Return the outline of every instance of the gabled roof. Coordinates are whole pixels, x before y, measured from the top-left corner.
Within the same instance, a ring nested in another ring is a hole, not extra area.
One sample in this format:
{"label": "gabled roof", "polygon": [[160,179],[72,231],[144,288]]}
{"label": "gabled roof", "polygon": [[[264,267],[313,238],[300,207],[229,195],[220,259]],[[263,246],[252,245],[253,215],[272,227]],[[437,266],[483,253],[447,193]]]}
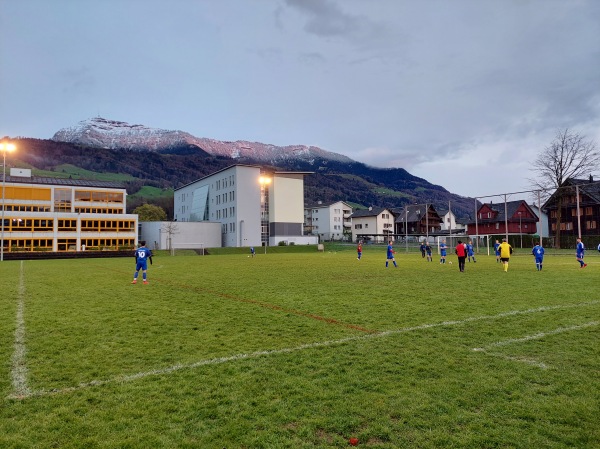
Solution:
{"label": "gabled roof", "polygon": [[[510,220],[516,213],[518,208],[523,204],[528,208],[537,221],[539,218],[529,204],[524,200],[517,200],[515,201],[510,201],[506,202],[506,212]],[[479,208],[478,213],[480,209],[486,206],[495,211],[499,214],[495,217],[495,221],[505,221],[505,203],[485,203]],[[474,219],[469,222],[474,223]]]}
{"label": "gabled roof", "polygon": [[389,212],[393,214],[394,213],[390,210],[392,209],[378,207],[380,208],[372,208],[371,210],[367,209],[361,209],[357,210],[352,213],[351,218],[369,217],[373,216],[377,216],[381,213],[386,210],[391,211]]}
{"label": "gabled roof", "polygon": [[[595,181],[594,182],[592,178],[588,179],[580,179],[570,178],[565,181],[566,182],[562,185],[566,187],[571,186],[577,186],[580,192],[584,194],[594,201],[600,204],[600,182]],[[544,209],[556,201],[556,190],[546,202],[542,207]]]}
{"label": "gabled roof", "polygon": [[329,207],[335,204],[341,203],[345,205],[350,209],[353,209],[350,205],[343,201],[339,200],[336,200],[332,201],[315,201],[308,203],[305,204],[305,209],[310,208],[324,208]]}
{"label": "gabled roof", "polygon": [[394,209],[393,212],[396,217],[395,221],[398,222],[418,222],[425,217],[427,209],[433,210],[437,215],[437,212],[432,204],[417,204],[413,205],[408,205],[403,208],[398,209]]}

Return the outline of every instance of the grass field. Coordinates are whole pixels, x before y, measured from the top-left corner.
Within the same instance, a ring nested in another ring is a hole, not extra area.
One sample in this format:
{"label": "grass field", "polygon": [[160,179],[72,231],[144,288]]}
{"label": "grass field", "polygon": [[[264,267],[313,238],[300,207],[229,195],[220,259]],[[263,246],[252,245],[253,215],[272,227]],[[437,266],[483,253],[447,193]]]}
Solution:
{"label": "grass field", "polygon": [[516,255],[505,274],[492,256],[481,256],[460,274],[455,256],[452,264],[426,263],[418,254],[397,252],[399,268],[385,268],[385,249],[367,244],[360,262],[351,247],[319,253],[270,253],[200,256],[156,256],[148,272],[150,285],[131,285],[133,258],[36,261],[5,261],[0,264],[0,448],[344,448],[353,436],[360,448],[600,448],[600,298],[598,292],[600,257],[590,253],[587,268],[579,269],[574,255],[546,257],[544,271],[537,272],[531,256]]}

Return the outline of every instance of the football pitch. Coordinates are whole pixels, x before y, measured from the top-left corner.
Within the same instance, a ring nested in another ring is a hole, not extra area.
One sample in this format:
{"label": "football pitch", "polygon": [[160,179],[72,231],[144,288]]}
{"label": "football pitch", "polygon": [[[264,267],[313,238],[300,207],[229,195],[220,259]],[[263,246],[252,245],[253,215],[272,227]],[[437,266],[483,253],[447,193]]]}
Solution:
{"label": "football pitch", "polygon": [[480,255],[460,274],[455,255],[447,258],[454,263],[441,265],[436,254],[430,264],[418,254],[397,250],[398,268],[385,268],[385,248],[367,245],[359,262],[353,249],[308,253],[237,254],[213,256],[157,256],[148,271],[149,285],[130,285],[135,265],[132,258],[0,262],[0,448],[349,448],[349,438],[357,438],[357,448],[600,448],[600,295],[598,291],[600,256],[586,255],[588,267],[580,270],[574,254],[547,256],[539,273],[528,250],[516,251],[505,274],[494,256]]}

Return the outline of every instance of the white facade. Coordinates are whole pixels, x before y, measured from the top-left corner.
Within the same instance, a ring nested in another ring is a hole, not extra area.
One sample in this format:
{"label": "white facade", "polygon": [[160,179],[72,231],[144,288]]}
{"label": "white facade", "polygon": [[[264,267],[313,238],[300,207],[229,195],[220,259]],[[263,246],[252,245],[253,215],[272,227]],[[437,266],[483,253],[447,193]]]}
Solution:
{"label": "white facade", "polygon": [[446,211],[441,217],[442,219],[441,230],[448,231],[448,230],[457,231],[461,231],[466,230],[467,226],[462,223],[457,223],[455,214],[451,211]]}
{"label": "white facade", "polygon": [[341,200],[336,202],[327,204],[319,203],[305,209],[305,226],[310,229],[313,235],[317,235],[322,240],[343,240],[344,236],[344,229],[350,230],[352,226],[350,217],[353,208]]}
{"label": "white facade", "polygon": [[218,222],[221,226],[221,246],[230,247],[260,246],[264,244],[275,245],[282,241],[288,243],[301,244],[316,243],[316,238],[303,236],[304,177],[308,172],[263,172],[260,166],[242,165],[234,165],[175,190],[174,201],[174,218],[179,222]]}
{"label": "white facade", "polygon": [[140,232],[139,240],[145,240],[149,248],[153,250],[188,249],[196,249],[221,247],[221,223],[215,222],[179,222],[159,221],[157,222],[140,222],[139,228]]}
{"label": "white facade", "polygon": [[387,234],[393,234],[394,230],[394,222],[395,218],[392,212],[388,209],[379,209],[376,211],[372,210],[366,211],[357,211],[352,214],[352,240],[357,241],[359,235],[373,236],[371,240],[378,243],[384,242],[389,238]]}

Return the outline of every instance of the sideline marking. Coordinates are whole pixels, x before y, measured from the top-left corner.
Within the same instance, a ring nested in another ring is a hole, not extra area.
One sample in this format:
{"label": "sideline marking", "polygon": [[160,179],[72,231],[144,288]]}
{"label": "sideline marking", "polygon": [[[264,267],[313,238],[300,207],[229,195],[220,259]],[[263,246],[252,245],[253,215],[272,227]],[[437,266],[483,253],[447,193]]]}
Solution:
{"label": "sideline marking", "polygon": [[520,362],[532,365],[544,369],[548,368],[548,366],[542,362],[540,362],[530,358],[509,356],[498,352],[488,352],[488,349],[495,348],[528,341],[540,339],[545,337],[575,330],[578,330],[598,325],[600,322],[596,321],[592,321],[584,324],[567,327],[561,327],[547,332],[543,332],[519,338],[515,338],[499,341],[480,348],[473,348],[473,351],[483,352],[493,356],[500,357],[508,360]]}
{"label": "sideline marking", "polygon": [[11,374],[13,389],[13,396],[18,397],[26,397],[31,395],[32,393],[28,385],[28,370],[26,364],[25,327],[24,313],[25,303],[24,265],[22,260],[20,266],[18,293],[18,298],[16,316],[16,325],[14,343],[14,350],[12,358],[11,370]]}
{"label": "sideline marking", "polygon": [[179,364],[164,368],[141,372],[129,375],[123,375],[103,380],[95,380],[79,384],[75,386],[58,389],[30,391],[20,396],[11,395],[7,399],[25,399],[31,397],[40,397],[68,393],[96,386],[101,386],[113,383],[124,383],[151,376],[165,375],[186,369],[192,369],[204,366],[221,364],[234,361],[295,352],[309,349],[334,346],[356,341],[366,340],[439,327],[455,326],[477,321],[502,319],[501,318],[562,309],[583,307],[599,304],[599,300],[574,304],[550,306],[544,306],[532,309],[507,311],[494,315],[486,315],[471,317],[461,320],[456,320],[425,324],[375,333],[358,335],[336,340],[332,340],[305,344],[289,348],[259,351],[203,360],[187,364]]}

